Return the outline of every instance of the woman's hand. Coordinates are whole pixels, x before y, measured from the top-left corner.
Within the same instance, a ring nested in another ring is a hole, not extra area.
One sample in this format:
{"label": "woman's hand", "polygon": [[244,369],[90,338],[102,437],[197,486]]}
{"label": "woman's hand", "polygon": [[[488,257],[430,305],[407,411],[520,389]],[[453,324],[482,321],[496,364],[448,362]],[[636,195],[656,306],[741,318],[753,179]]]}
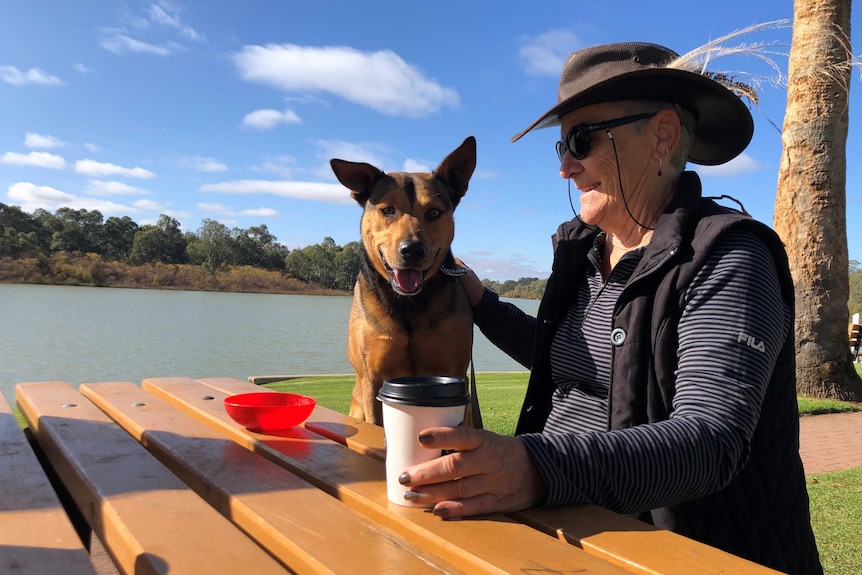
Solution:
{"label": "woman's hand", "polygon": [[467,427],[441,427],[424,430],[418,438],[425,448],[436,450],[454,450],[454,452],[428,462],[411,467],[401,475],[400,480],[406,488],[405,499],[423,503],[436,503],[433,514],[448,519],[497,512],[517,511],[536,504],[544,496],[544,485],[523,443],[516,438]]}
{"label": "woman's hand", "polygon": [[469,303],[475,307],[480,301],[484,293],[484,287],[477,275],[460,258],[454,257],[455,262],[457,266],[464,268],[468,270],[465,274],[460,276],[460,282],[467,295]]}

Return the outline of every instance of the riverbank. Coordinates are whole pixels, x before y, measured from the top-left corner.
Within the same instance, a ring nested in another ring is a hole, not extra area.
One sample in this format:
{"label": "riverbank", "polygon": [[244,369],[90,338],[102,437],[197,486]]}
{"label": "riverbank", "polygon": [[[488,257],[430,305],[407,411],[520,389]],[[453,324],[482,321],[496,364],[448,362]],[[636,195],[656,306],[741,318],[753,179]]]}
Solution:
{"label": "riverbank", "polygon": [[346,291],[326,289],[314,284],[301,281],[280,272],[249,266],[226,266],[210,271],[201,266],[182,264],[149,263],[137,266],[117,261],[103,260],[99,255],[59,252],[48,257],[12,258],[0,258],[0,283],[7,283],[174,290],[309,295],[350,295]]}

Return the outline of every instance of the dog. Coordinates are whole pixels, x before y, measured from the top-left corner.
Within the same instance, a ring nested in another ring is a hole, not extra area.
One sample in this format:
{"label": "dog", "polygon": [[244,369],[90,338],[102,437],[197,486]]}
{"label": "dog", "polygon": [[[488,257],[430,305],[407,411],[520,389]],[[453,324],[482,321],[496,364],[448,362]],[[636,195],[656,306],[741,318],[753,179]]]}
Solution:
{"label": "dog", "polygon": [[[450,249],[454,236],[454,211],[465,194],[476,164],[476,140],[471,135],[444,159],[432,173],[404,172],[385,173],[371,164],[332,159],[330,165],[338,180],[351,191],[351,196],[363,209],[360,225],[361,243],[361,261],[359,274],[355,283],[348,328],[348,358],[357,374],[348,415],[382,426],[382,405],[376,398],[384,380],[396,377],[420,375],[466,377],[472,354],[473,323],[471,307],[457,276],[466,271],[457,267]],[[474,378],[470,378],[471,405],[466,414],[465,424],[481,428]]]}

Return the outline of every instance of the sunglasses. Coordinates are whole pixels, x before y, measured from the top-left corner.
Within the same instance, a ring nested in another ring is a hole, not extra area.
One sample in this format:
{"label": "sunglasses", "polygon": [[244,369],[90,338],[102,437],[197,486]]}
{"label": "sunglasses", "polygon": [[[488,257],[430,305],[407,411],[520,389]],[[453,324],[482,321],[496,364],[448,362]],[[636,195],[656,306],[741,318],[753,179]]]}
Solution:
{"label": "sunglasses", "polygon": [[564,137],[556,143],[556,149],[559,160],[562,162],[567,152],[571,154],[575,159],[580,160],[586,157],[590,150],[591,134],[596,131],[605,130],[645,119],[651,118],[656,113],[644,113],[591,124],[579,124],[571,128]]}

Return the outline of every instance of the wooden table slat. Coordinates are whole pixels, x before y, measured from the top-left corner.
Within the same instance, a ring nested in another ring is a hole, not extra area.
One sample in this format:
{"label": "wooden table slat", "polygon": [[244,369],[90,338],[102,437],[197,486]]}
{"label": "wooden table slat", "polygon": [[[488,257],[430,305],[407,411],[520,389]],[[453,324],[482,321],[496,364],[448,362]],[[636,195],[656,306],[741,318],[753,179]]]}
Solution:
{"label": "wooden table slat", "polygon": [[[606,560],[643,574],[661,573],[668,575],[716,575],[731,572],[741,575],[767,574],[775,571],[671,532],[596,506],[583,506],[574,514],[570,508],[540,509],[527,509],[511,516],[549,534],[553,534]],[[385,461],[384,433],[381,427],[365,423],[338,412],[318,408],[304,427],[348,446],[356,451]],[[204,379],[198,381],[229,393],[243,393],[260,387],[241,379],[219,378],[214,380]]]}
{"label": "wooden table slat", "polygon": [[88,554],[43,469],[12,412],[11,406],[0,392],[0,534],[0,573],[25,573],[29,575],[44,575],[95,574]]}
{"label": "wooden table slat", "polygon": [[340,502],[279,466],[250,452],[198,420],[178,412],[175,408],[131,383],[82,384],[80,392],[138,440],[166,466],[212,505],[297,573],[438,573],[464,573],[439,557],[431,556],[401,537],[371,525],[362,517]]}
{"label": "wooden table slat", "polygon": [[[377,523],[392,529],[423,548],[445,557],[461,568],[472,573],[522,573],[539,572],[562,573],[631,573],[583,551],[502,515],[488,516],[479,521],[443,521],[422,509],[404,507],[390,503],[386,497],[384,465],[381,461],[350,451],[343,446],[300,427],[278,436],[257,434],[248,431],[229,419],[220,403],[227,394],[188,378],[154,378],[143,380],[143,388],[212,426],[241,445],[276,462],[332,494]],[[202,398],[206,396],[214,397],[215,401]]]}
{"label": "wooden table slat", "polygon": [[[307,429],[343,444],[349,447],[356,452],[373,457],[385,462],[385,443],[383,439],[382,428],[374,424],[362,421],[328,408],[318,405],[303,425]],[[201,378],[199,382],[229,394],[236,394],[270,390],[252,383],[248,381],[234,378]]]}
{"label": "wooden table slat", "polygon": [[137,442],[71,386],[61,382],[20,384],[16,388],[16,398],[42,449],[69,490],[76,503],[104,544],[116,565],[126,573],[227,573],[284,574],[285,569],[180,481]]}

